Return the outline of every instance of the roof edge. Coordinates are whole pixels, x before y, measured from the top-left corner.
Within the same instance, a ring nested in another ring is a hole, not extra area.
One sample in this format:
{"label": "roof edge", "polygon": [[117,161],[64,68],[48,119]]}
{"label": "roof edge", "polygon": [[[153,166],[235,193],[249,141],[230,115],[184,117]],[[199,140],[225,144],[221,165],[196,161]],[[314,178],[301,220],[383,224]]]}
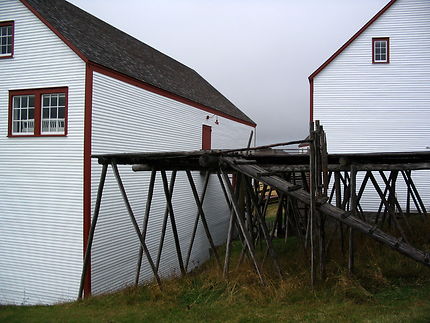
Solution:
{"label": "roof edge", "polygon": [[[162,96],[170,97],[180,102],[183,101],[187,101],[187,104],[199,109],[216,114],[220,116],[255,128],[257,125],[253,120],[248,117],[250,121],[245,120],[241,118],[233,116],[227,113],[220,111],[213,107],[209,107],[196,101],[180,96],[177,94],[136,79],[129,75],[124,74],[114,69],[100,65],[92,61],[87,57],[60,32],[53,26],[32,6],[25,0],[20,0],[21,3],[27,8],[44,24],[58,37],[79,57],[86,63],[99,68],[113,72],[128,78],[152,88],[152,92],[159,94],[163,92]],[[180,64],[189,68],[188,66],[152,47],[155,50]],[[198,74],[195,70],[190,68],[194,73]],[[214,89],[221,95],[222,95],[215,87]],[[112,27],[117,29],[116,27],[112,26]],[[137,41],[141,41],[136,38]]]}
{"label": "roof edge", "polygon": [[74,52],[86,63],[88,62],[88,58],[75,46],[65,37],[55,28],[32,6],[25,0],[20,0],[21,3],[26,7],[43,23],[58,37]]}
{"label": "roof edge", "polygon": [[207,106],[203,104],[171,92],[155,86],[133,77],[110,68],[91,61],[89,61],[88,64],[94,72],[97,72],[124,82],[141,88],[154,93],[171,99],[185,104],[197,109],[202,110],[215,115],[255,128],[258,125],[250,119],[252,122],[236,117],[212,107]]}
{"label": "roof edge", "polygon": [[308,77],[309,81],[313,79],[316,76],[328,65],[340,54],[357,38],[370,26],[384,13],[398,0],[392,0],[387,4],[372,18],[357,32],[345,43],[331,56],[319,67]]}

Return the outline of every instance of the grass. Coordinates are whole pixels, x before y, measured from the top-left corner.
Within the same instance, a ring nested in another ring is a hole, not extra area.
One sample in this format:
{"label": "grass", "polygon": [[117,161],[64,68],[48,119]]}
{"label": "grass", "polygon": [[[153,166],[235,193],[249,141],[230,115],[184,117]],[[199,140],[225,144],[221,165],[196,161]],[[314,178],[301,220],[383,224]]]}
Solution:
{"label": "grass", "polygon": [[[282,240],[275,241],[275,248],[280,256],[280,260],[284,275],[283,280],[276,279],[268,260],[264,268],[266,285],[261,287],[251,265],[247,261],[236,271],[236,264],[241,247],[237,242],[234,246],[234,253],[231,272],[228,281],[222,279],[213,259],[186,277],[165,281],[161,292],[155,284],[136,288],[129,288],[113,294],[88,298],[82,301],[52,306],[0,306],[0,322],[207,322],[271,322],[275,321],[298,322],[308,321],[313,322],[430,322],[430,270],[364,237],[357,237],[358,250],[355,273],[351,278],[346,272],[346,259],[336,246],[332,247],[327,268],[327,278],[319,281],[313,290],[309,285],[308,259],[298,241],[293,236],[286,245]],[[418,229],[420,240],[417,242],[428,250],[430,245],[430,228],[421,224]]]}

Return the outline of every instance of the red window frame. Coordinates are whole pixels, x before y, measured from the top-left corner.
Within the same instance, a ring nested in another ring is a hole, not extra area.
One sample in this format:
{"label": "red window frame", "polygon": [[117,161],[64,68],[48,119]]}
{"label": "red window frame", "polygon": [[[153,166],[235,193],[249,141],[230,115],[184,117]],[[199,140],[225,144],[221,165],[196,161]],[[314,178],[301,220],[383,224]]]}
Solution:
{"label": "red window frame", "polygon": [[211,137],[212,127],[207,125],[203,125],[202,128],[202,150],[211,150]]}
{"label": "red window frame", "polygon": [[[381,38],[372,38],[372,63],[375,64],[388,64],[390,61],[390,45],[389,38],[387,37],[383,37]],[[387,60],[385,61],[375,61],[375,42],[378,41],[386,41],[387,45],[386,50],[387,50],[386,55],[387,53]]]}
{"label": "red window frame", "polygon": [[8,55],[0,56],[0,59],[4,59],[13,58],[14,54],[14,21],[4,21],[0,22],[0,27],[9,26],[13,27],[12,28],[12,38],[11,49],[11,53]]}
{"label": "red window frame", "polygon": [[[68,130],[68,87],[60,87],[58,88],[30,89],[26,90],[9,90],[8,126],[8,137],[62,137],[67,136]],[[41,134],[42,113],[42,109],[41,105],[42,101],[42,94],[54,94],[57,93],[65,93],[65,118],[64,133],[52,134]],[[13,97],[19,95],[35,95],[34,127],[34,133],[32,134],[25,133],[21,134],[13,134],[12,120],[13,112]]]}

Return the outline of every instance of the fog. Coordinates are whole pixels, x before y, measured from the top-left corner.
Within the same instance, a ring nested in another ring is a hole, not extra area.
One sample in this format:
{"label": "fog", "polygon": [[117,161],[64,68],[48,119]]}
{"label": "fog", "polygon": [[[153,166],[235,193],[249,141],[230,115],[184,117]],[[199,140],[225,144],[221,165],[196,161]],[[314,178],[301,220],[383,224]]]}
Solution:
{"label": "fog", "polygon": [[71,0],[72,3],[194,69],[257,123],[257,144],[264,144],[302,138],[306,136],[309,118],[309,89],[308,76],[317,68],[384,6],[389,0],[300,0],[228,0],[175,0],[140,1],[136,0]]}

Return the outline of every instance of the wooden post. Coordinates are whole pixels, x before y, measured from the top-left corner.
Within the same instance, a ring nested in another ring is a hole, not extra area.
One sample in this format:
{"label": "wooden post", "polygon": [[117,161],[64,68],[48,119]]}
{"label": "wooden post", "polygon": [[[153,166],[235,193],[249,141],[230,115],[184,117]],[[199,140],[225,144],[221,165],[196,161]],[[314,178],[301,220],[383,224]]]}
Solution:
{"label": "wooden post", "polygon": [[[381,199],[381,203],[383,203],[383,204],[388,211],[391,217],[392,215],[394,223],[402,236],[402,238],[405,240],[403,241],[408,241],[404,232],[400,225],[398,223],[396,217],[395,219],[395,214],[392,214],[389,207],[389,204],[381,190],[374,176],[370,172],[370,175],[369,176],[372,183]],[[382,221],[381,226],[383,223]],[[378,222],[374,223],[377,224],[377,223]]]}
{"label": "wooden post", "polygon": [[[164,212],[163,221],[161,232],[159,245],[156,262],[156,267],[157,271],[158,271],[161,259],[165,236],[167,226],[167,222],[169,213],[169,209],[166,202],[165,214]],[[170,195],[174,194],[173,193],[174,185],[176,178],[176,174],[178,173],[174,170],[171,175],[169,191]]]}
{"label": "wooden post", "polygon": [[[218,265],[221,270],[221,264],[216,247],[213,241],[206,218],[203,207],[204,194],[202,194],[202,198],[200,200],[197,191],[191,172],[188,169],[186,172],[193,194],[198,210],[197,223],[200,215],[201,220],[208,240],[211,247],[214,253],[215,258]],[[204,193],[206,193],[206,191],[209,179],[209,172],[207,172],[206,177],[204,189]],[[189,256],[191,252],[192,244],[191,242],[189,252],[187,256],[187,261],[186,266],[188,266]],[[195,230],[193,235],[195,238]],[[192,243],[194,241],[193,237]]]}
{"label": "wooden post", "polygon": [[183,262],[182,254],[180,246],[180,243],[177,230],[175,218],[173,209],[172,200],[172,194],[170,193],[169,186],[167,180],[166,172],[163,169],[161,172],[164,190],[166,200],[168,209],[169,209],[169,217],[171,222],[171,226],[173,234],[178,260],[179,265],[182,275],[186,274],[185,268]]}
{"label": "wooden post", "polygon": [[314,287],[316,278],[315,266],[314,243],[314,219],[316,211],[315,199],[316,197],[316,186],[317,182],[316,165],[316,144],[315,140],[314,125],[312,121],[310,124],[310,135],[309,137],[311,141],[310,148],[310,177],[309,181],[310,195],[309,223],[310,252],[311,286]]}
{"label": "wooden post", "polygon": [[[222,190],[223,190],[226,201],[229,206],[230,210],[230,214],[228,231],[227,235],[226,248],[224,264],[223,273],[223,278],[227,278],[228,274],[230,261],[231,251],[231,244],[233,239],[234,225],[235,224],[234,217],[234,210],[230,201],[229,198],[227,191],[220,173],[218,172],[217,171],[217,176],[219,180]],[[236,184],[236,189],[235,196],[237,199],[238,189],[238,188],[241,184],[240,179]]]}
{"label": "wooden post", "polygon": [[[350,192],[351,197],[350,208],[351,215],[355,217],[357,212],[357,206],[356,183],[356,177],[357,173],[356,166],[352,165],[351,164],[350,186]],[[354,231],[351,227],[349,230],[349,250],[348,267],[348,271],[350,275],[352,275],[354,270],[354,255],[355,251],[354,240]]]}
{"label": "wooden post", "polygon": [[[195,238],[197,230],[200,217],[200,211],[198,211],[197,214],[196,219],[195,219],[190,243],[187,254],[185,263],[185,267],[186,271],[188,270],[189,262],[192,250],[193,245]],[[210,176],[210,172],[206,172],[204,182],[202,194],[200,198],[200,203],[203,204],[206,193],[209,180]]]}
{"label": "wooden post", "polygon": [[95,230],[99,214],[102,196],[104,187],[108,164],[103,164],[102,170],[99,183],[94,213],[88,237],[87,246],[86,244],[85,254],[83,262],[83,267],[81,276],[80,285],[78,296],[78,299],[82,299],[85,281],[87,273],[89,266],[91,251],[94,235]]}
{"label": "wooden post", "polygon": [[141,245],[143,249],[154,275],[160,288],[161,288],[161,281],[150,254],[145,242],[143,238],[136,220],[130,204],[118,170],[116,163],[112,161],[111,165],[121,193],[124,202],[135,231],[138,236]]}
{"label": "wooden post", "polygon": [[[154,169],[151,173],[151,175],[146,204],[145,208],[145,212],[143,221],[142,234],[143,239],[145,240],[146,236],[147,228],[152,200],[155,180],[156,175],[156,171]],[[135,286],[137,286],[139,282],[139,279],[142,261],[143,251],[143,249],[141,245],[139,247],[138,262],[136,268]]]}
{"label": "wooden post", "polygon": [[[341,176],[340,171],[335,171],[334,175],[335,179],[336,202],[336,207],[340,209],[341,209],[342,205],[341,187],[340,182],[340,178]],[[343,225],[340,221],[339,223],[340,231],[340,241],[341,251],[343,255],[345,254],[344,237],[344,230]]]}
{"label": "wooden post", "polygon": [[263,279],[257,262],[254,254],[254,250],[253,245],[247,232],[243,220],[240,216],[240,210],[239,206],[234,198],[233,191],[231,184],[226,174],[223,171],[222,174],[227,193],[232,204],[233,209],[236,216],[236,220],[243,235],[246,244],[248,248],[249,254],[254,264],[254,266],[262,284],[265,284]]}
{"label": "wooden post", "polygon": [[246,184],[245,184],[249,194],[252,203],[254,204],[256,212],[257,221],[258,221],[264,236],[267,245],[267,249],[269,252],[273,260],[277,273],[280,278],[282,278],[282,274],[280,268],[280,267],[277,261],[277,257],[275,251],[274,252],[272,241],[269,235],[268,229],[264,220],[264,218],[257,206],[258,205],[258,201],[256,197],[252,194],[252,188]]}

